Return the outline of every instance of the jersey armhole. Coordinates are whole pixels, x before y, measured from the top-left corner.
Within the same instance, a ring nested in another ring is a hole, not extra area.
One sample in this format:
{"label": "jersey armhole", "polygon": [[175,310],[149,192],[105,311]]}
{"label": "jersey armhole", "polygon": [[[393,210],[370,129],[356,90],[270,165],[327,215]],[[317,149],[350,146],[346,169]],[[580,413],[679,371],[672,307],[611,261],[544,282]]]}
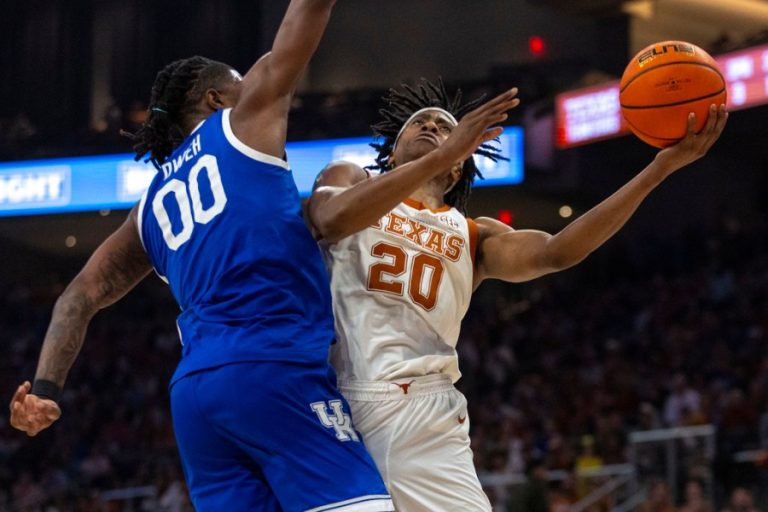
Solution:
{"label": "jersey armhole", "polygon": [[250,147],[237,138],[232,129],[231,124],[230,115],[232,108],[228,108],[223,111],[222,118],[222,127],[226,138],[231,146],[244,155],[254,160],[281,168],[287,171],[291,170],[287,161],[277,157],[263,153]]}
{"label": "jersey armhole", "polygon": [[138,208],[136,219],[136,224],[139,237],[141,243],[144,250],[148,254],[146,245],[144,241],[143,232],[143,223],[144,211],[146,204],[147,197],[149,192],[149,187],[142,195],[139,203]]}
{"label": "jersey armhole", "polygon": [[166,276],[162,275],[157,269],[152,260],[152,258],[144,240],[143,231],[143,226],[144,212],[149,191],[149,187],[143,194],[139,203],[136,219],[136,225],[140,241],[145,252],[152,265],[152,268],[155,274],[168,286],[169,282]]}
{"label": "jersey armhole", "polygon": [[473,269],[474,270],[476,263],[476,254],[478,239],[478,227],[476,222],[470,218],[466,218],[467,222],[469,234],[470,253]]}

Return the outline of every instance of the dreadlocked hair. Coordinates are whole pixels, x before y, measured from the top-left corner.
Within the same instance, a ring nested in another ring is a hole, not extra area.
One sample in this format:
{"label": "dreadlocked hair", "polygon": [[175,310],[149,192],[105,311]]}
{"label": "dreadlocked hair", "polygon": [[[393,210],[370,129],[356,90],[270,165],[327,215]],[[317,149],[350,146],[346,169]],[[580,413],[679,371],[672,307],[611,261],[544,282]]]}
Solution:
{"label": "dreadlocked hair", "polygon": [[[386,107],[379,109],[380,121],[372,126],[376,142],[370,144],[378,153],[375,164],[365,168],[387,173],[394,165],[391,158],[397,136],[407,120],[416,112],[424,108],[434,107],[443,109],[450,113],[458,120],[483,102],[485,95],[462,105],[462,91],[458,89],[452,98],[448,95],[443,80],[439,77],[436,84],[422,78],[414,87],[403,83],[400,90],[392,89],[383,97]],[[473,158],[469,157],[463,164],[461,177],[457,183],[444,197],[444,202],[466,214],[468,200],[475,177],[483,178]],[[500,154],[500,149],[489,143],[484,143],[474,153],[486,157],[495,162],[499,160],[509,160]]]}
{"label": "dreadlocked hair", "polygon": [[135,134],[121,132],[132,139],[137,161],[148,154],[147,162],[151,162],[158,169],[184,139],[182,122],[186,115],[194,113],[202,94],[208,89],[219,85],[221,79],[229,75],[231,69],[228,65],[200,56],[195,56],[175,61],[165,66],[157,75],[151,91],[150,101],[148,106],[149,116]]}

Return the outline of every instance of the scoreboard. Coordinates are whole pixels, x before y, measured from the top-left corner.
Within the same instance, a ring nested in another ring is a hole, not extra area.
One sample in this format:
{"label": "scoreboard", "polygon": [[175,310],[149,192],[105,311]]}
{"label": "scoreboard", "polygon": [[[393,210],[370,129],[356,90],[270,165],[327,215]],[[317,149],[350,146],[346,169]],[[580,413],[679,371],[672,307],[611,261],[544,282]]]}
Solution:
{"label": "scoreboard", "polygon": [[[601,85],[567,92],[557,96],[555,110],[556,146],[561,149],[577,146],[622,135],[629,132],[620,111],[619,96],[619,80]],[[768,45],[742,50],[714,57],[720,67],[726,81],[728,100],[728,110],[731,111],[768,103]]]}

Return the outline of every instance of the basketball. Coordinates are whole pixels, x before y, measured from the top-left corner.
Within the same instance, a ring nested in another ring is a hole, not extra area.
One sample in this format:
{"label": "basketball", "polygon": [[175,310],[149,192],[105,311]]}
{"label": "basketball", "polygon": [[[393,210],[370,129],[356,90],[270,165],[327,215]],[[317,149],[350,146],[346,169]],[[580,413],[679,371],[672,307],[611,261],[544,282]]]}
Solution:
{"label": "basketball", "polygon": [[726,102],[726,88],[725,81],[716,61],[706,52],[697,46],[683,41],[664,41],[649,46],[641,51],[630,61],[623,74],[620,84],[620,97],[621,111],[631,131],[642,140],[653,146],[661,148],[673,145],[685,136],[687,129],[687,118],[690,111],[696,114],[695,132],[699,132],[707,122],[709,105],[714,104],[718,106]]}

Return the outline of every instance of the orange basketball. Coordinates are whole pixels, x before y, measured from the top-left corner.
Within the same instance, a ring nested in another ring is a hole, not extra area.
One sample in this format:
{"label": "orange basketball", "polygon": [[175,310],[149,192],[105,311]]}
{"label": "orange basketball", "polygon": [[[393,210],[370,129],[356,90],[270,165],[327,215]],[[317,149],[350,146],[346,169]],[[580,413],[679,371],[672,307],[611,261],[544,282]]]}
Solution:
{"label": "orange basketball", "polygon": [[681,41],[664,41],[649,46],[637,54],[630,62],[625,70],[620,83],[620,100],[622,113],[630,129],[642,140],[656,147],[663,148],[674,144],[686,135],[687,127],[687,118],[690,111],[696,114],[696,133],[702,129],[708,117],[708,109],[711,104],[719,105],[726,102],[726,84],[718,65],[710,55],[696,45]]}

